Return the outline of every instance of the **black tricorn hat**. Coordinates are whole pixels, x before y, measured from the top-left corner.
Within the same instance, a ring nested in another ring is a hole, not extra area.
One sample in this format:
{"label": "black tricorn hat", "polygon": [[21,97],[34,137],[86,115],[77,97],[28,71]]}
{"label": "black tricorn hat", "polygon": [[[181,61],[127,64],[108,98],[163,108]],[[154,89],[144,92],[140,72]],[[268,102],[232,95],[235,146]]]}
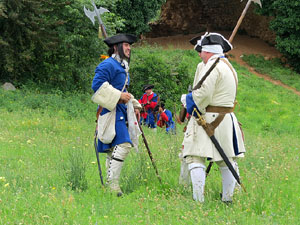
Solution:
{"label": "black tricorn hat", "polygon": [[155,88],[154,87],[154,85],[146,84],[148,85],[144,85],[143,90],[144,91],[151,89]]}
{"label": "black tricorn hat", "polygon": [[[204,35],[195,37],[190,40],[190,43],[195,46],[195,50],[197,51],[201,51],[202,46],[207,45],[217,45],[217,44],[221,45],[222,48],[224,53],[225,53],[231,50],[232,48],[232,46],[228,40],[226,39],[221,35],[217,33],[205,33]],[[201,40],[201,42],[199,46],[198,40]]]}
{"label": "black tricorn hat", "polygon": [[124,42],[131,44],[135,42],[136,42],[137,38],[137,37],[131,34],[118,34],[113,36],[112,36],[105,39],[104,42],[110,47],[116,44]]}

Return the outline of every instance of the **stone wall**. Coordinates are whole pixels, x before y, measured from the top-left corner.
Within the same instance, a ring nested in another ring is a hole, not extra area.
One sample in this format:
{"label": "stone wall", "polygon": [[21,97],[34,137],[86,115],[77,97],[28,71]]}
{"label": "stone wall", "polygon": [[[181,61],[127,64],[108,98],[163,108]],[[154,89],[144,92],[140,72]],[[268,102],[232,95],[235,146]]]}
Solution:
{"label": "stone wall", "polygon": [[[245,7],[247,0],[240,2],[240,0],[167,0],[165,4],[162,7],[160,20],[151,24],[152,31],[145,36],[150,37],[169,36],[173,35],[182,34],[200,33],[208,30],[212,31],[216,30],[220,31],[224,30],[229,31],[233,30],[241,14]],[[255,14],[255,10],[256,6],[252,3],[248,10],[239,29],[239,33],[244,33],[250,36],[257,37],[271,44],[275,44],[275,34],[269,28],[269,23],[271,18]]]}

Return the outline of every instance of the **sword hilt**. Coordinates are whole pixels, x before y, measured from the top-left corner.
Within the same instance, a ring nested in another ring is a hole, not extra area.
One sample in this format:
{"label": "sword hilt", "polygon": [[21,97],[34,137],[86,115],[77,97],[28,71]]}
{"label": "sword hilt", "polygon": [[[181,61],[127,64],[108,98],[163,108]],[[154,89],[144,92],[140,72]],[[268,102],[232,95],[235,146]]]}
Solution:
{"label": "sword hilt", "polygon": [[192,114],[193,116],[194,112],[197,114],[198,118],[196,118],[197,123],[200,125],[205,127],[206,125],[207,127],[207,124],[205,120],[201,115],[196,108],[194,108]]}

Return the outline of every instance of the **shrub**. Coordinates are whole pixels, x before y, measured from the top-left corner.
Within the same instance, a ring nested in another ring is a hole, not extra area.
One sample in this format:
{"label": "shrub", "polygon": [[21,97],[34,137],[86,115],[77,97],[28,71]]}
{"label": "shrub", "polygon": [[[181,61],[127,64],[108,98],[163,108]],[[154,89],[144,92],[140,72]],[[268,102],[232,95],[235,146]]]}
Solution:
{"label": "shrub", "polygon": [[289,64],[291,64],[297,72],[300,72],[300,38],[299,40],[300,32],[300,4],[299,0],[292,0],[288,1],[284,0],[263,0],[263,7],[260,12],[265,15],[273,16],[274,18],[270,24],[270,28],[275,31],[276,35],[276,47],[288,60]]}
{"label": "shrub", "polygon": [[147,47],[142,48],[133,48],[132,60],[130,66],[130,76],[131,80],[130,85],[130,91],[136,98],[140,98],[143,93],[143,86],[146,84],[153,84],[155,87],[153,91],[160,95],[160,100],[165,102],[167,107],[173,109],[175,103],[180,104],[179,100],[182,94],[187,92],[188,86],[192,83],[197,64],[200,60],[195,51],[191,50],[162,50],[161,48]]}
{"label": "shrub", "polygon": [[118,0],[117,5],[115,13],[121,17],[125,19],[125,23],[126,25],[122,30],[125,32],[134,34],[138,35],[145,32],[149,31],[150,28],[148,23],[154,18],[157,16],[158,11],[163,3],[166,1],[164,0],[146,0],[148,1],[142,0]]}

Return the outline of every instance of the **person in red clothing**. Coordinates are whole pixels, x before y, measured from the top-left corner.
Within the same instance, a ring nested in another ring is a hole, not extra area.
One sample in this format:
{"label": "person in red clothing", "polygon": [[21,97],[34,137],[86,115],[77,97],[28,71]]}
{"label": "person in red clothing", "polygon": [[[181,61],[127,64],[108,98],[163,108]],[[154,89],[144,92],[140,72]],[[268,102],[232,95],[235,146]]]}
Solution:
{"label": "person in red clothing", "polygon": [[159,98],[157,94],[152,91],[152,90],[154,87],[154,85],[145,85],[143,89],[144,93],[142,97],[139,99],[139,103],[141,104],[143,108],[141,114],[141,122],[151,128],[156,128],[154,113],[153,111],[156,105],[157,105],[158,99]]}
{"label": "person in red clothing", "polygon": [[158,114],[157,119],[158,117],[157,125],[162,128],[162,127],[166,126],[166,133],[172,132],[170,133],[175,134],[176,134],[175,128],[175,124],[172,117],[172,113],[170,110],[166,109],[164,103],[161,103],[157,105],[154,110],[155,112],[158,111]]}

